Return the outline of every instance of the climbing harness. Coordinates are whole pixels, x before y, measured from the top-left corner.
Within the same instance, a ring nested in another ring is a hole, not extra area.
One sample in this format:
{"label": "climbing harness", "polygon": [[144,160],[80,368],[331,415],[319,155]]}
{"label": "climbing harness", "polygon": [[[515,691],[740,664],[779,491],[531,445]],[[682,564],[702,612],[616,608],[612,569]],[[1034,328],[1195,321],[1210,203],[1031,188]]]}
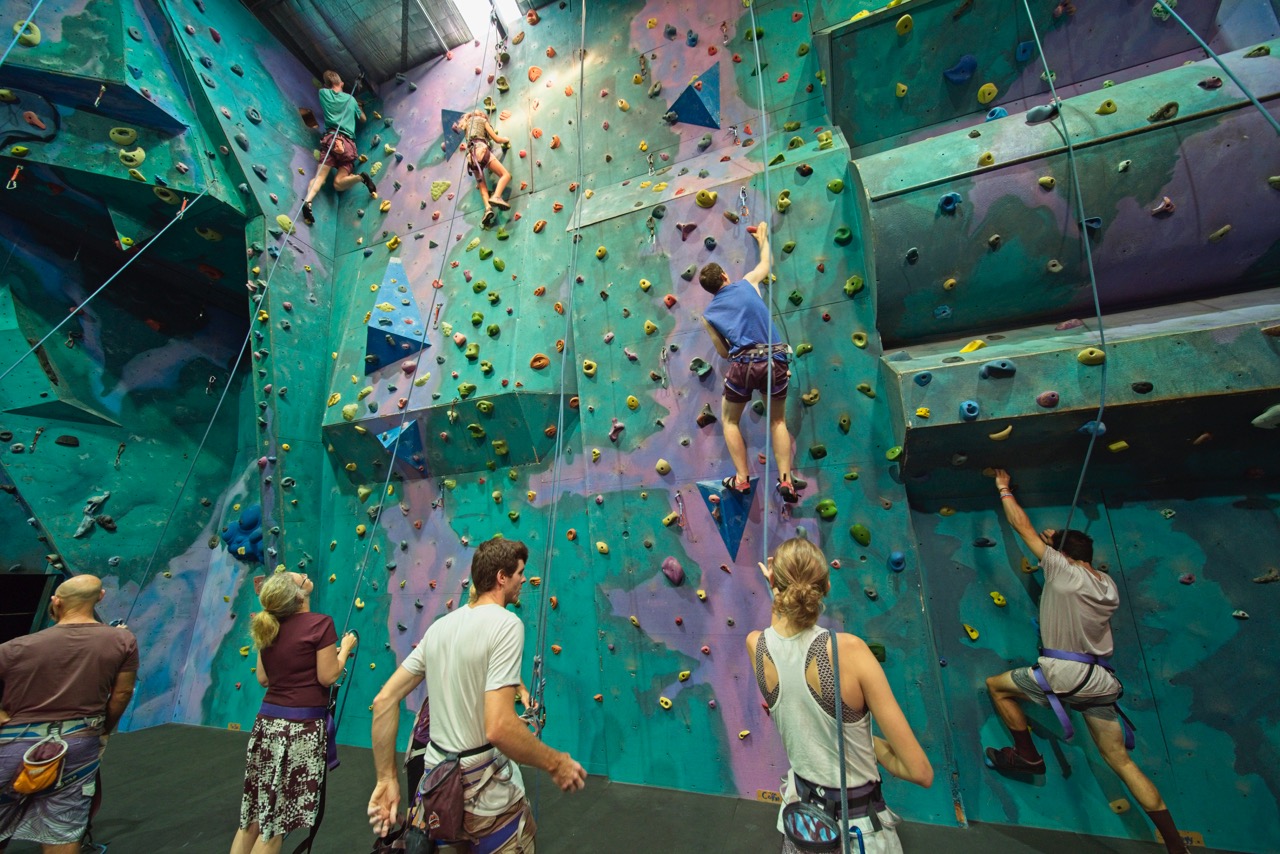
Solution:
{"label": "climbing harness", "polygon": [[[1063,703],[1063,699],[1069,700],[1089,681],[1095,667],[1101,667],[1114,675],[1115,671],[1108,658],[1091,654],[1052,649],[1041,649],[1041,656],[1052,659],[1077,662],[1089,665],[1088,669],[1078,685],[1070,691],[1062,693],[1054,692],[1050,686],[1038,663],[1030,667],[1033,678],[1044,693],[1049,704],[1062,726],[1065,739],[1070,740],[1074,735],[1074,729]],[[1119,708],[1118,699],[1109,705],[1113,705],[1121,719],[1126,750],[1133,750],[1135,746],[1135,735],[1136,728],[1126,714]],[[1086,703],[1072,705],[1078,708],[1090,705]]]}

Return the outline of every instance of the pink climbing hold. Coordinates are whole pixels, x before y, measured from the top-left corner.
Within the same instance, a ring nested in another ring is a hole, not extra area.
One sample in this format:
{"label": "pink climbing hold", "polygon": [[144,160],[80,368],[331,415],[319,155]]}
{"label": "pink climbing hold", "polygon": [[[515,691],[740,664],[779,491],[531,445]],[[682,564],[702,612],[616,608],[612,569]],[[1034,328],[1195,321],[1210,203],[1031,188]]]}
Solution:
{"label": "pink climbing hold", "polygon": [[618,438],[625,427],[615,416],[612,420],[612,425],[608,435],[610,442],[617,442]]}
{"label": "pink climbing hold", "polygon": [[687,241],[687,238],[697,227],[696,223],[677,223],[676,226],[681,234],[682,242]]}
{"label": "pink climbing hold", "polygon": [[664,298],[664,303],[666,307],[670,308],[674,307],[677,302],[677,298],[672,294],[667,294]]}
{"label": "pink climbing hold", "polygon": [[268,464],[268,458],[265,456],[263,456],[258,459],[257,463],[259,470],[265,470]]}
{"label": "pink climbing hold", "polygon": [[675,586],[680,586],[685,579],[685,574],[681,564],[674,556],[667,556],[662,563],[662,572],[671,583]]}
{"label": "pink climbing hold", "polygon": [[412,374],[416,369],[416,362],[411,359],[406,359],[401,364],[401,370],[406,374]]}
{"label": "pink climbing hold", "polygon": [[45,130],[46,126],[36,113],[29,111],[25,111],[23,114],[23,118],[26,123],[41,130]]}
{"label": "pink climbing hold", "polygon": [[222,39],[221,35],[217,29],[210,27],[208,32],[215,43],[221,43]]}
{"label": "pink climbing hold", "polygon": [[1179,582],[1185,585],[1189,585],[1193,584],[1196,579],[1194,574],[1190,573],[1186,573],[1179,577]]}
{"label": "pink climbing hold", "polygon": [[1085,323],[1077,317],[1069,320],[1061,322],[1055,326],[1055,330],[1062,331],[1082,327]]}
{"label": "pink climbing hold", "polygon": [[1160,204],[1153,208],[1150,212],[1152,216],[1161,216],[1170,214],[1175,210],[1176,206],[1169,196],[1164,196]]}
{"label": "pink climbing hold", "polygon": [[1038,405],[1045,408],[1052,408],[1058,405],[1060,398],[1059,393],[1055,391],[1046,391],[1039,394],[1036,399]]}

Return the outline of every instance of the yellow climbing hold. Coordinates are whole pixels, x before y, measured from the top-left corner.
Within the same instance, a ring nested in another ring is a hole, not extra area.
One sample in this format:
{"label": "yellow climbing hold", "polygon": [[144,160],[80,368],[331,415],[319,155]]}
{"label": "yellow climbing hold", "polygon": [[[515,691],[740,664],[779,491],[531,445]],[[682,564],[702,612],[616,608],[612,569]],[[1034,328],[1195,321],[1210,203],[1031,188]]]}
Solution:
{"label": "yellow climbing hold", "polygon": [[679,672],[678,677],[679,681],[683,682],[688,680],[691,676],[691,671],[685,670]]}
{"label": "yellow climbing hold", "polygon": [[979,633],[977,629],[967,623],[963,625],[964,631],[971,641],[976,641],[979,637]]}
{"label": "yellow climbing hold", "polygon": [[981,340],[975,339],[966,344],[959,352],[967,354],[973,352],[986,346],[985,342]]}
{"label": "yellow climbing hold", "polygon": [[1009,438],[1013,430],[1013,425],[1011,424],[1002,430],[995,433],[988,434],[989,438],[994,441],[1003,441]]}
{"label": "yellow climbing hold", "polygon": [[750,730],[743,730],[738,733],[738,737],[740,740],[744,740],[750,736]]}
{"label": "yellow climbing hold", "polygon": [[12,30],[15,35],[18,35],[18,44],[24,47],[33,47],[39,45],[41,41],[41,33],[39,27],[28,19],[15,23]]}
{"label": "yellow climbing hold", "polygon": [[977,94],[977,98],[980,104],[986,105],[992,101],[997,97],[999,90],[993,83],[988,82],[983,84],[979,89]]}
{"label": "yellow climbing hold", "polygon": [[1208,241],[1212,243],[1218,242],[1225,238],[1230,231],[1232,226],[1228,224],[1216,230],[1208,236]]}
{"label": "yellow climbing hold", "polygon": [[655,470],[659,475],[668,475],[672,470],[671,464],[666,459],[659,459],[655,465]]}
{"label": "yellow climbing hold", "polygon": [[946,291],[950,291],[954,289],[958,283],[956,279],[953,277],[945,280],[942,286]]}
{"label": "yellow climbing hold", "polygon": [[646,320],[644,326],[644,330],[647,335],[651,335],[658,331],[658,326],[650,320]]}
{"label": "yellow climbing hold", "polygon": [[400,236],[396,235],[386,242],[386,247],[392,251],[398,249],[401,244],[401,240]]}
{"label": "yellow climbing hold", "polygon": [[598,259],[603,260],[608,254],[606,246],[601,245],[596,249],[595,255]]}
{"label": "yellow climbing hold", "polygon": [[899,36],[906,36],[912,31],[914,24],[912,16],[909,13],[899,18],[895,25],[895,30]]}
{"label": "yellow climbing hold", "polygon": [[344,406],[341,411],[345,421],[353,421],[358,413],[358,404],[352,403]]}
{"label": "yellow climbing hold", "polygon": [[1056,184],[1056,179],[1051,176],[1042,176],[1038,181],[1039,186],[1047,190],[1051,190],[1055,188]]}
{"label": "yellow climbing hold", "polygon": [[379,207],[380,212],[388,212],[391,207],[391,203],[389,199],[387,199],[382,201]]}
{"label": "yellow climbing hold", "polygon": [[930,418],[931,414],[931,410],[927,407],[920,407],[916,409],[916,416],[922,419],[926,419]]}
{"label": "yellow climbing hold", "polygon": [[1119,440],[1109,444],[1107,449],[1114,453],[1119,453],[1129,449],[1129,446],[1127,442],[1123,440]]}
{"label": "yellow climbing hold", "polygon": [[357,597],[354,603],[356,610],[362,610],[366,606],[362,598]]}
{"label": "yellow climbing hold", "polygon": [[1104,362],[1106,357],[1104,352],[1097,348],[1089,347],[1080,351],[1077,356],[1077,360],[1082,364],[1090,366],[1097,366]]}
{"label": "yellow climbing hold", "polygon": [[132,167],[138,166],[145,161],[146,157],[145,149],[140,146],[131,151],[123,149],[118,152],[118,157],[122,164]]}
{"label": "yellow climbing hold", "polygon": [[908,86],[905,84],[900,82],[895,85],[895,91],[896,97],[901,98],[905,97],[908,92]]}
{"label": "yellow climbing hold", "polygon": [[629,619],[632,625],[637,627],[641,626],[637,616],[631,615]]}
{"label": "yellow climbing hold", "polygon": [[671,709],[673,704],[671,700],[664,696],[659,696],[659,705],[665,710]]}
{"label": "yellow climbing hold", "polygon": [[650,290],[652,283],[648,279],[642,278],[639,281],[639,286],[641,290],[646,292]]}
{"label": "yellow climbing hold", "polygon": [[603,541],[596,541],[596,546],[597,552],[603,555],[609,553],[609,547],[607,543]]}
{"label": "yellow climbing hold", "polygon": [[583,373],[588,377],[594,377],[597,371],[597,363],[588,359],[584,359],[582,367]]}
{"label": "yellow climbing hold", "polygon": [[248,657],[250,651],[250,647],[246,645],[241,647],[239,651],[242,657]]}
{"label": "yellow climbing hold", "polygon": [[699,600],[705,602],[707,599],[707,592],[703,589],[696,589],[696,595]]}
{"label": "yellow climbing hold", "polygon": [[639,150],[643,152],[648,152],[648,145],[646,141],[642,140],[639,144]]}
{"label": "yellow climbing hold", "polygon": [[355,531],[358,537],[363,537],[367,532],[367,526],[363,524],[357,524]]}
{"label": "yellow climbing hold", "polygon": [[850,18],[850,22],[854,22],[870,16],[872,14],[869,10],[864,9],[856,13]]}
{"label": "yellow climbing hold", "polygon": [[633,411],[639,408],[639,402],[638,398],[633,395],[626,397],[626,406]]}
{"label": "yellow climbing hold", "polygon": [[1117,106],[1114,100],[1108,99],[1103,101],[1095,111],[1096,114],[1101,115],[1109,115],[1115,113],[1117,110]]}
{"label": "yellow climbing hold", "polygon": [[995,158],[993,152],[987,151],[980,155],[978,162],[979,167],[987,167],[992,166],[995,162]]}
{"label": "yellow climbing hold", "polygon": [[714,191],[700,190],[696,195],[695,201],[698,206],[704,208],[709,208],[715,205],[718,197],[718,193]]}
{"label": "yellow climbing hold", "polygon": [[996,591],[993,591],[989,594],[994,604],[998,607],[1005,607],[1007,603],[1006,598],[1000,593]]}

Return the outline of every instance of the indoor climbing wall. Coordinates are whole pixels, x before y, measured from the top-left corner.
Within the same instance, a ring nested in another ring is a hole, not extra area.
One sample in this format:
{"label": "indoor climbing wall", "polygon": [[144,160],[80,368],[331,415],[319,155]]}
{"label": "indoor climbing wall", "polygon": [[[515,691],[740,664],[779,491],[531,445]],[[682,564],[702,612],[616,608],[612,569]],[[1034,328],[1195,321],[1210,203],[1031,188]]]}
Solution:
{"label": "indoor climbing wall", "polygon": [[[4,527],[24,568],[51,552],[72,571],[99,571],[144,643],[143,685],[132,727],[172,720],[247,728],[261,700],[248,633],[255,579],[283,565],[314,577],[317,608],[362,637],[345,689],[340,741],[367,745],[372,697],[434,619],[465,604],[473,547],[496,534],[528,543],[525,681],[543,658],[548,742],[616,781],[772,800],[787,762],[754,682],[743,638],[770,618],[759,562],[786,537],[808,536],[833,564],[827,619],[870,642],[938,774],[930,791],[887,780],[888,801],[911,821],[1012,823],[1149,840],[1151,828],[1083,735],[1065,743],[1050,715],[1035,717],[1050,769],[1037,786],[1006,779],[981,765],[981,745],[1005,743],[982,680],[1034,654],[1040,575],[1000,516],[986,468],[1011,467],[1035,522],[1062,525],[1092,437],[1092,464],[1073,524],[1088,529],[1121,588],[1117,655],[1143,764],[1184,827],[1214,846],[1259,851],[1277,836],[1273,665],[1261,656],[1274,640],[1277,445],[1280,321],[1274,290],[1280,173],[1275,132],[1238,86],[1247,85],[1274,114],[1280,29],[1270,4],[1238,0],[1183,5],[1187,20],[1225,59],[1224,73],[1177,23],[1136,2],[1111,11],[1038,4],[918,0],[885,8],[860,0],[587,3],[554,3],[390,80],[361,82],[360,166],[380,188],[320,193],[313,227],[292,222],[318,156],[316,81],[239,3],[52,1],[0,71],[3,231],[16,248],[0,275],[0,330],[20,353],[135,253],[140,263],[3,380]],[[776,278],[768,297],[794,357],[787,409],[803,501],[788,507],[774,490],[762,405],[743,416],[755,480],[750,496],[725,495],[719,480],[731,472],[718,420],[723,367],[699,321],[708,299],[695,274],[713,260],[737,277],[755,264],[755,222],[769,222]],[[488,228],[452,122],[478,107],[505,138],[512,208]],[[203,432],[228,381],[234,385],[205,442]],[[1092,318],[1091,258],[1105,325]],[[1062,102],[1049,109],[1047,59]]]}

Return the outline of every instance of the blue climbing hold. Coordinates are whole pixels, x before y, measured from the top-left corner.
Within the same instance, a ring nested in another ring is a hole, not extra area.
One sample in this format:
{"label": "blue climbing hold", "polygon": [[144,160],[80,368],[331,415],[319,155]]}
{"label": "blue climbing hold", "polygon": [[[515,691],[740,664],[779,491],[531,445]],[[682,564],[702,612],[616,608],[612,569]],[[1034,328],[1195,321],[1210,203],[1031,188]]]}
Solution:
{"label": "blue climbing hold", "polygon": [[934,318],[938,320],[943,320],[951,318],[952,314],[952,311],[949,305],[939,305],[933,311]]}
{"label": "blue climbing hold", "polygon": [[980,410],[979,404],[975,401],[971,400],[966,400],[961,403],[959,407],[959,417],[964,421],[972,421],[978,418]]}
{"label": "blue climbing hold", "polygon": [[1031,40],[1027,40],[1019,43],[1016,48],[1015,57],[1018,62],[1025,62],[1029,61],[1034,57],[1036,50],[1035,42]]}
{"label": "blue climbing hold", "polygon": [[1006,109],[1002,107],[994,107],[986,115],[985,121],[990,122],[1002,118],[1007,117],[1008,113]]}
{"label": "blue climbing hold", "polygon": [[901,572],[905,569],[906,563],[905,555],[900,551],[892,551],[888,558],[888,568],[894,572]]}
{"label": "blue climbing hold", "polygon": [[942,213],[947,214],[954,214],[958,206],[962,201],[960,194],[956,192],[949,192],[940,197],[939,204],[939,208]]}
{"label": "blue climbing hold", "polygon": [[926,371],[916,374],[913,378],[914,382],[921,387],[927,386],[931,381],[933,377],[931,372]]}
{"label": "blue climbing hold", "polygon": [[686,37],[686,44],[690,47],[695,47],[698,43],[698,35],[692,29],[688,29]]}
{"label": "blue climbing hold", "polygon": [[977,67],[977,59],[972,55],[966,54],[959,59],[954,66],[943,71],[943,75],[950,83],[959,84],[969,81],[973,76]]}
{"label": "blue climbing hold", "polygon": [[1010,360],[994,360],[984,364],[980,370],[980,378],[985,379],[1012,377],[1016,372],[1016,367]]}
{"label": "blue climbing hold", "polygon": [[1086,230],[1090,232],[1094,232],[1101,229],[1103,222],[1102,218],[1097,216],[1084,219],[1080,224],[1082,226],[1082,230]]}
{"label": "blue climbing hold", "polygon": [[1056,117],[1059,111],[1059,102],[1055,100],[1046,105],[1040,105],[1033,108],[1026,113],[1026,124],[1035,124],[1050,120]]}
{"label": "blue climbing hold", "polygon": [[228,525],[220,536],[228,551],[235,560],[248,563],[260,563],[263,559],[263,547],[262,514],[260,505],[254,504],[243,509],[239,519]]}
{"label": "blue climbing hold", "polygon": [[1106,427],[1104,423],[1096,420],[1091,420],[1080,427],[1077,431],[1083,434],[1100,437],[1106,434]]}

